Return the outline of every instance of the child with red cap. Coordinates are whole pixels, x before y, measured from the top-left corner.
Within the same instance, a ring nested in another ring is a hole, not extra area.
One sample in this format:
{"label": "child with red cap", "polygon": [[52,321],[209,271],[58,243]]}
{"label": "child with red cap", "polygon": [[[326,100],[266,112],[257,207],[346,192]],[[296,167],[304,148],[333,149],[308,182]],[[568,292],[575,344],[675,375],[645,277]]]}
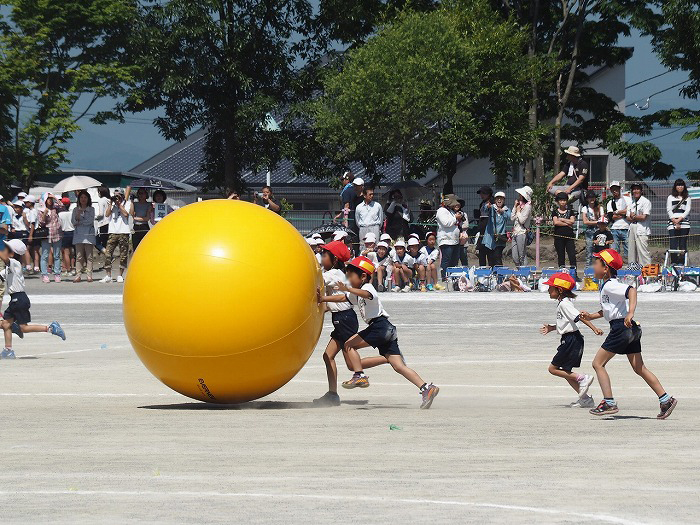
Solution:
{"label": "child with red cap", "polygon": [[588,394],[588,390],[594,379],[592,375],[573,373],[572,369],[580,367],[584,346],[584,339],[578,328],[579,321],[585,324],[597,335],[604,333],[586,320],[581,319],[579,313],[572,301],[577,297],[573,292],[577,283],[571,275],[564,273],[555,273],[545,283],[549,288],[549,297],[558,300],[557,312],[556,316],[557,320],[555,325],[545,324],[539,331],[544,335],[556,330],[561,336],[561,341],[556,353],[548,369],[551,374],[565,379],[579,395],[579,399],[569,406],[573,408],[590,408],[594,406],[594,400]]}
{"label": "child with red cap", "polygon": [[581,319],[592,320],[604,317],[610,324],[610,332],[595,356],[593,364],[604,398],[596,409],[589,410],[593,415],[603,416],[618,413],[618,405],[613,397],[610,379],[605,366],[617,354],[626,355],[634,371],[643,378],[659,397],[660,409],[657,419],[667,419],[678,402],[666,393],[656,376],[646,368],[641,355],[641,328],[633,319],[637,304],[637,290],[617,280],[617,271],[623,267],[623,261],[621,255],[613,249],[606,249],[593,254],[594,260],[593,266],[595,278],[604,281],[600,288],[600,300],[601,308],[597,313],[580,312]]}
{"label": "child with red cap", "polygon": [[[349,286],[342,282],[337,283],[336,289],[345,293],[346,299],[359,308],[362,317],[368,327],[354,335],[346,342],[343,349],[347,361],[354,371],[354,375],[350,380],[343,383],[343,387],[348,389],[369,387],[369,380],[362,369],[389,363],[396,371],[418,387],[422,396],[421,409],[429,409],[440,388],[432,384],[428,384],[413,370],[407,367],[400,350],[395,326],[389,322],[388,314],[384,309],[377,292],[371,282],[375,268],[370,259],[360,256],[347,263],[346,273]],[[371,346],[377,348],[381,356],[361,359],[357,350]],[[319,298],[321,302],[343,302],[343,298],[334,295]]]}

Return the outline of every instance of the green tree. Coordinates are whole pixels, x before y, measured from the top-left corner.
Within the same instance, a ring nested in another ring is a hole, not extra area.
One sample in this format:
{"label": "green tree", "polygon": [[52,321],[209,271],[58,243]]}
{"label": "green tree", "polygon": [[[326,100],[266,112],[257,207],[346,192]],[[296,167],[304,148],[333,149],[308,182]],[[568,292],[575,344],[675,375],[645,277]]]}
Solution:
{"label": "green tree", "polygon": [[25,189],[30,187],[38,175],[53,172],[60,164],[68,161],[65,144],[79,128],[79,121],[88,116],[93,123],[104,123],[107,119],[118,117],[112,111],[89,113],[95,102],[104,97],[117,97],[125,93],[125,85],[130,82],[134,71],[124,56],[126,37],[137,14],[136,0],[17,0],[6,2],[9,12],[8,20],[0,26],[0,83],[9,100],[4,115],[11,138],[0,160],[0,170]]}
{"label": "green tree", "polygon": [[140,70],[139,81],[120,108],[133,111],[163,108],[166,116],[154,122],[166,138],[180,141],[193,129],[204,128],[207,132],[203,166],[210,187],[241,189],[244,184],[240,176],[248,170],[264,170],[278,163],[289,135],[283,130],[274,130],[266,124],[270,114],[277,114],[294,96],[298,80],[294,71],[307,55],[312,11],[310,3],[305,0],[171,0],[167,2],[149,2],[143,9],[142,23],[134,32],[133,48]]}
{"label": "green tree", "polygon": [[455,173],[444,166],[453,166],[458,155],[490,158],[500,179],[505,180],[510,165],[522,162],[528,155],[534,132],[528,124],[525,100],[531,71],[538,66],[521,52],[526,35],[510,22],[502,21],[483,1],[453,2],[448,6],[429,13],[405,12],[361,47],[347,53],[342,70],[330,74],[325,80],[325,92],[312,106],[312,117],[317,137],[331,164],[338,166],[353,160],[360,160],[370,176],[379,179],[382,165],[397,157],[402,159],[402,176],[407,178],[421,176],[431,167],[450,177]]}

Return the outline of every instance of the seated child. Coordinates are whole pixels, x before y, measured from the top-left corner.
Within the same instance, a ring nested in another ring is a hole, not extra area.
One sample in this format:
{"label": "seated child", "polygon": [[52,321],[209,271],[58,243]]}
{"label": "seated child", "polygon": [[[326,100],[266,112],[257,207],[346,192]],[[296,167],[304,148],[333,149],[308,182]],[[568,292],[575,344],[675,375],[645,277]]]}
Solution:
{"label": "seated child", "polygon": [[436,245],[436,232],[428,232],[426,235],[426,245],[421,248],[418,260],[418,271],[421,287],[421,291],[433,291],[437,282],[438,269],[439,267],[438,260],[440,255],[440,251]]}
{"label": "seated child", "polygon": [[[413,237],[410,237],[408,243],[408,255],[413,259],[412,276],[412,281],[415,282],[415,278],[419,276],[419,266],[420,250],[421,248],[419,240]],[[421,283],[423,289],[420,291],[427,291],[425,288],[424,283]],[[411,287],[414,289],[418,289],[418,287]]]}
{"label": "seated child", "polygon": [[413,267],[415,262],[411,256],[406,252],[406,244],[401,239],[394,244],[395,255],[391,258],[393,259],[394,285],[393,292],[410,292],[413,272]]}
{"label": "seated child", "polygon": [[374,258],[370,258],[375,265],[376,271],[373,277],[376,283],[379,292],[386,292],[385,282],[388,275],[393,275],[393,261],[389,253],[389,247],[387,243],[381,240],[376,246],[376,252],[373,252]]}

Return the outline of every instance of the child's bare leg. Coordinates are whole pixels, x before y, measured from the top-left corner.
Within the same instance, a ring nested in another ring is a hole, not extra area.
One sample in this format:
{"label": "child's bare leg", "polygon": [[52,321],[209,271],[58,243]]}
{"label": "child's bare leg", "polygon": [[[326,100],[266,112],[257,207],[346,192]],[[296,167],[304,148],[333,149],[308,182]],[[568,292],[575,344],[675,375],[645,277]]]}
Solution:
{"label": "child's bare leg", "polygon": [[644,364],[641,353],[635,353],[633,354],[628,354],[628,359],[634,371],[643,378],[659,397],[666,393],[658,379]]}
{"label": "child's bare leg", "polygon": [[12,348],[12,332],[11,328],[13,320],[11,319],[4,319],[0,324],[3,330],[4,334],[4,342],[5,348]]}
{"label": "child's bare leg", "polygon": [[345,344],[343,351],[349,366],[355,373],[359,373],[363,372],[361,360],[357,349],[369,346],[357,333],[349,339]]}
{"label": "child's bare leg", "polygon": [[364,370],[366,369],[386,364],[389,362],[385,357],[381,356],[373,356],[371,357],[366,357],[361,359],[361,364]]}
{"label": "child's bare leg", "polygon": [[48,332],[48,326],[44,325],[33,325],[23,324],[19,326],[21,327],[20,328],[23,333],[31,333]]}
{"label": "child's bare leg", "polygon": [[418,268],[418,276],[420,281],[425,281],[426,277],[426,269],[425,265],[419,265]]}
{"label": "child's bare leg", "polygon": [[613,398],[610,378],[604,366],[616,355],[601,348],[600,347],[595,357],[592,365],[596,373],[597,379],[602,391],[604,398]]}
{"label": "child's bare leg", "polygon": [[406,267],[402,267],[402,273],[403,281],[407,284],[411,284],[412,274],[412,272],[410,268]]}
{"label": "child's bare leg", "polygon": [[433,284],[434,285],[437,281],[437,269],[434,263],[431,262],[428,267],[428,274],[427,278],[429,284]]}
{"label": "child's bare leg", "polygon": [[565,378],[572,387],[578,394],[579,390],[579,384],[577,378],[578,374],[574,374],[573,372],[569,372],[556,367],[555,365],[550,364],[548,369],[549,373],[555,376]]}
{"label": "child's bare leg", "polygon": [[384,285],[385,281],[385,276],[386,274],[385,269],[383,266],[379,266],[376,271],[377,283],[379,285]]}
{"label": "child's bare leg", "polygon": [[419,375],[413,370],[406,366],[401,355],[393,355],[387,355],[386,358],[393,368],[393,369],[419,388],[423,386],[425,383]]}
{"label": "child's bare leg", "polygon": [[398,286],[401,287],[401,275],[400,266],[396,265],[394,268],[393,272],[394,282],[394,286]]}
{"label": "child's bare leg", "polygon": [[340,350],[338,343],[333,339],[331,339],[328,344],[324,353],[323,358],[326,369],[329,387],[330,392],[337,392],[337,367],[335,361],[336,356]]}

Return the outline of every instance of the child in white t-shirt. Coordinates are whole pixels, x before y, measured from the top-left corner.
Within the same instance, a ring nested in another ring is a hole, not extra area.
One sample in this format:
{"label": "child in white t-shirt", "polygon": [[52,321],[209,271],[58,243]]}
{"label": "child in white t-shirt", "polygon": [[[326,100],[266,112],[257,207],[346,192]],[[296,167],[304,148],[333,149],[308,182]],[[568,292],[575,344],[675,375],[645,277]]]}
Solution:
{"label": "child in white t-shirt", "polygon": [[604,317],[610,324],[610,331],[594,359],[593,364],[604,398],[596,408],[589,411],[594,415],[600,416],[616,414],[619,410],[613,394],[609,375],[605,367],[607,363],[618,354],[626,355],[633,370],[645,380],[659,398],[660,410],[657,419],[666,419],[674,409],[677,403],[676,399],[668,395],[656,376],[646,368],[641,355],[641,341],[642,331],[640,325],[633,320],[637,304],[637,290],[617,280],[617,272],[623,265],[622,256],[614,249],[606,249],[594,254],[593,270],[595,278],[604,281],[599,290],[601,308],[597,313],[580,312],[581,319],[592,320]]}
{"label": "child in white t-shirt", "polygon": [[421,283],[421,291],[425,291],[424,288],[428,291],[433,291],[437,282],[438,261],[440,252],[436,245],[436,232],[428,232],[426,235],[426,245],[420,249],[418,260],[418,272]]}
{"label": "child in white t-shirt", "polygon": [[376,271],[373,277],[373,284],[376,284],[377,289],[380,293],[386,291],[385,283],[388,275],[393,275],[393,261],[389,253],[389,245],[384,241],[380,241],[376,246],[376,251],[368,253],[368,258],[375,264]]}
{"label": "child in white t-shirt", "polygon": [[596,335],[602,335],[603,332],[586,320],[581,319],[579,313],[572,301],[577,297],[573,292],[577,283],[571,275],[563,273],[554,273],[545,284],[549,287],[550,298],[558,300],[556,325],[546,324],[539,331],[544,335],[556,330],[561,337],[560,344],[548,370],[552,375],[564,378],[579,395],[578,400],[569,406],[579,408],[594,408],[594,399],[588,395],[588,391],[594,379],[593,375],[579,374],[573,373],[572,369],[580,367],[584,346],[584,339],[579,330],[577,323],[580,321],[590,328]]}
{"label": "child in white t-shirt", "polygon": [[406,252],[406,244],[400,240],[394,244],[394,249],[395,253],[392,257],[393,260],[394,292],[410,292],[414,265],[416,261]]}
{"label": "child in white t-shirt", "polygon": [[[411,281],[413,285],[411,289],[418,289],[420,288],[415,286],[415,280],[419,275],[419,263],[421,244],[419,239],[410,236],[408,243],[408,254],[412,261],[412,274]],[[420,284],[421,291],[427,291],[424,280]]]}
{"label": "child in white t-shirt", "polygon": [[[358,257],[347,263],[346,275],[349,284],[338,283],[336,288],[345,293],[350,302],[358,306],[361,316],[369,326],[356,334],[347,341],[343,349],[347,360],[354,372],[353,377],[341,385],[347,389],[369,387],[368,377],[364,373],[364,369],[389,362],[395,370],[419,388],[422,396],[421,408],[428,409],[440,390],[436,385],[426,383],[414,370],[407,367],[399,348],[397,335],[395,326],[389,322],[388,315],[379,299],[376,289],[372,286],[371,281],[375,268],[371,261],[365,257]],[[381,357],[361,359],[357,350],[371,346],[377,348]],[[332,296],[320,298],[325,302],[334,301],[339,302],[343,299]]]}

